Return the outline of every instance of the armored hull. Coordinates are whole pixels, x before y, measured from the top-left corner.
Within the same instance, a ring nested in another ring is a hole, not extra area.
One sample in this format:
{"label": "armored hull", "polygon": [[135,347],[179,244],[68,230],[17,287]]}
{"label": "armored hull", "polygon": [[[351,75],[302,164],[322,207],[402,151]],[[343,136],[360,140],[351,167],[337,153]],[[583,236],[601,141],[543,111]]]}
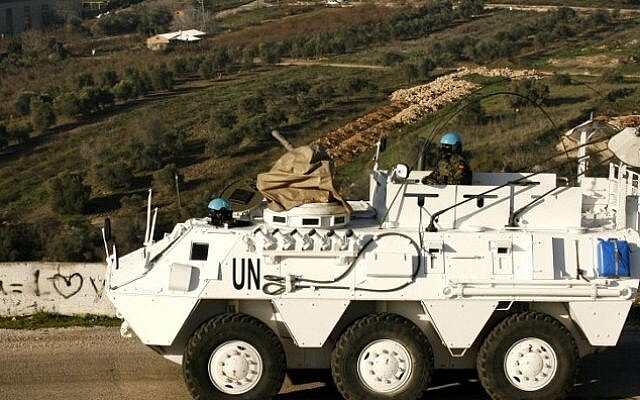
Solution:
{"label": "armored hull", "polygon": [[187,386],[195,398],[266,398],[277,392],[287,369],[331,369],[338,388],[346,398],[420,398],[434,369],[477,368],[483,385],[494,399],[524,398],[535,399],[563,398],[572,388],[578,358],[605,346],[615,346],[640,284],[640,259],[638,227],[638,177],[623,166],[611,165],[609,177],[581,179],[579,187],[559,186],[555,174],[474,173],[472,186],[422,184],[427,171],[414,171],[402,177],[392,171],[372,171],[369,201],[350,202],[352,213],[329,203],[304,206],[280,213],[261,208],[238,216],[244,223],[213,226],[208,218],[192,219],[177,225],[170,234],[155,242],[148,238],[144,247],[124,256],[110,255],[107,276],[109,297],[124,319],[123,334],[132,330],[140,340],[174,362],[183,364]]}

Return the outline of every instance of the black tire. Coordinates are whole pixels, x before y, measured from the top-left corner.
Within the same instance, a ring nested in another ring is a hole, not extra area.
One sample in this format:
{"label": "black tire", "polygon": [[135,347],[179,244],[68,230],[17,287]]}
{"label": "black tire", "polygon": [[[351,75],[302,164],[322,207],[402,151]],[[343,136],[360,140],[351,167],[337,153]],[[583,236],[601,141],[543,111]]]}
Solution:
{"label": "black tire", "polygon": [[[477,368],[481,383],[493,400],[510,400],[514,399],[529,400],[556,400],[565,399],[573,387],[577,373],[579,358],[576,344],[570,332],[556,319],[548,315],[536,312],[525,312],[512,315],[504,320],[494,328],[485,340],[480,349],[477,359]],[[507,377],[505,366],[505,357],[513,345],[526,338],[534,338],[543,340],[551,347],[556,356],[557,362],[557,368],[555,374],[549,383],[537,390],[527,391],[514,386]]]}
{"label": "black tire", "polygon": [[[236,313],[226,313],[217,316],[203,324],[192,336],[187,344],[183,359],[183,373],[186,386],[195,400],[229,400],[233,399],[254,400],[262,400],[272,398],[281,388],[286,370],[286,363],[284,351],[281,343],[278,338],[270,328],[257,319],[248,315]],[[224,343],[232,340],[240,340],[250,344],[258,351],[264,367],[261,377],[257,385],[247,392],[235,395],[222,392],[215,387],[209,375],[209,361],[214,350]]]}
{"label": "black tire", "polygon": [[[414,400],[420,398],[430,382],[432,376],[434,365],[432,349],[426,337],[418,327],[407,319],[395,314],[381,313],[367,316],[355,322],[343,333],[332,352],[331,365],[334,382],[338,390],[346,400],[370,400],[383,399]],[[366,346],[380,339],[391,339],[401,344],[407,349],[411,359],[413,369],[407,382],[396,391],[388,393],[374,392],[359,378],[357,365],[359,356]]]}

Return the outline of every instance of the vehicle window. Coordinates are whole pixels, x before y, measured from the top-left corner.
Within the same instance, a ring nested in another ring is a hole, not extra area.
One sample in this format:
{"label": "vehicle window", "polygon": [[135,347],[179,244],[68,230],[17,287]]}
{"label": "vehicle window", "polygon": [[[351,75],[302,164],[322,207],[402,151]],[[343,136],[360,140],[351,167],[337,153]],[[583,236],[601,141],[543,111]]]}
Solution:
{"label": "vehicle window", "polygon": [[190,259],[192,260],[205,261],[207,260],[208,254],[209,244],[205,243],[192,243],[191,254]]}

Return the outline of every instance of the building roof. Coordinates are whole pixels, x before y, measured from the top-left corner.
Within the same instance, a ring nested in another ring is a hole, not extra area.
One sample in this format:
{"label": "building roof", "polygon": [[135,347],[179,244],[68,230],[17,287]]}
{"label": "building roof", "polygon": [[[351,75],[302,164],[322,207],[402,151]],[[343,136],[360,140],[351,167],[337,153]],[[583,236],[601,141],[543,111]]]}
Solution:
{"label": "building roof", "polygon": [[206,33],[195,29],[191,29],[187,30],[184,30],[173,32],[158,34],[157,36],[165,38],[169,40],[189,41],[188,42],[201,40],[200,36],[206,35]]}

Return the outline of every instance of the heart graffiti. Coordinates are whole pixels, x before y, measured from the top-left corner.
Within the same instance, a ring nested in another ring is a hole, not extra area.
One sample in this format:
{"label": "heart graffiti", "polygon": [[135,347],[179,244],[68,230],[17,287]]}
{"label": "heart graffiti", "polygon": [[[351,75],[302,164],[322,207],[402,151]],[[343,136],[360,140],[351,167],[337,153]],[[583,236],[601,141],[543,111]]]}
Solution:
{"label": "heart graffiti", "polygon": [[52,282],[54,288],[59,295],[66,299],[68,299],[78,293],[82,289],[83,281],[83,277],[78,273],[74,273],[69,276],[67,276],[57,273],[53,277],[49,278]]}

